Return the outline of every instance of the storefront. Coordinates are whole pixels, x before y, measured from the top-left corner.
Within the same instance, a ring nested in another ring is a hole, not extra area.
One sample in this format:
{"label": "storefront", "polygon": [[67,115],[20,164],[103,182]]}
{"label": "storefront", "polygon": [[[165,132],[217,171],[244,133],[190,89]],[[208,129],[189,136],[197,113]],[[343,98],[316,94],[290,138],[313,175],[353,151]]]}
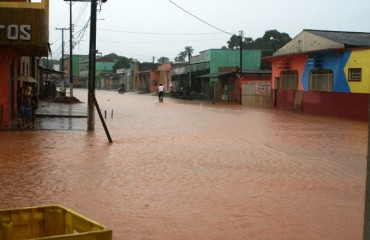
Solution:
{"label": "storefront", "polygon": [[48,39],[49,1],[46,0],[36,3],[14,1],[9,0],[8,2],[0,2],[0,82],[0,129],[4,130],[17,127],[18,110],[17,97],[19,88],[25,85],[28,81],[23,79],[31,79],[29,78],[19,78],[19,76],[31,77],[37,81],[34,85],[38,85],[38,70],[37,68],[38,62],[37,57],[47,56],[49,49]]}

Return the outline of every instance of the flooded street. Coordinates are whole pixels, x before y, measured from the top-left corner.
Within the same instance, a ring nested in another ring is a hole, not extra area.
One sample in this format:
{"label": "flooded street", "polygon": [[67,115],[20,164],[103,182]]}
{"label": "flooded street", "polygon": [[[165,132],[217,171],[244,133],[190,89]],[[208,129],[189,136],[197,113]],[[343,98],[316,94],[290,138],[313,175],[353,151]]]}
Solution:
{"label": "flooded street", "polygon": [[[156,97],[144,94],[97,91],[96,96],[102,111],[107,111],[106,122],[114,143],[109,144],[101,123],[96,113],[96,130],[93,134],[85,131],[38,131],[0,132],[0,209],[55,204],[63,205],[113,230],[114,239],[150,240],[209,240],[271,239],[278,240],[362,240],[367,146],[367,123],[297,114],[282,111],[254,109],[239,106],[202,103],[165,98],[163,103],[159,103]],[[82,101],[87,102],[87,90],[74,89],[75,96]]]}

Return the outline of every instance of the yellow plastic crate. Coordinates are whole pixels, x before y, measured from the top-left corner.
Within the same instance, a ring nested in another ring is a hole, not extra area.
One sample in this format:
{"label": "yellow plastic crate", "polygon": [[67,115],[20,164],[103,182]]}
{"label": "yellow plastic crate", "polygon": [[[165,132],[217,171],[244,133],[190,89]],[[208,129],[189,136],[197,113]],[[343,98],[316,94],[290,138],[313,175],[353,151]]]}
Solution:
{"label": "yellow plastic crate", "polygon": [[16,240],[27,239],[50,240],[112,240],[112,230],[107,229],[97,223],[82,216],[71,210],[57,205],[52,206],[47,206],[23,208],[4,210],[0,210],[0,240]]}

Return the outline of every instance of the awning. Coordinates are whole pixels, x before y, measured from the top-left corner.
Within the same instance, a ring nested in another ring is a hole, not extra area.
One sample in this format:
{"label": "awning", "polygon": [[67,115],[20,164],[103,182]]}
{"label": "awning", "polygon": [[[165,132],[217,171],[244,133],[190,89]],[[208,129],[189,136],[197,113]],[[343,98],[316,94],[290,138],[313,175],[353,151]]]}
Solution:
{"label": "awning", "polygon": [[270,74],[273,72],[270,70],[244,70],[243,69],[242,74]]}
{"label": "awning", "polygon": [[202,78],[209,78],[218,77],[223,75],[227,75],[230,74],[235,73],[234,71],[232,72],[219,72],[207,74],[199,76],[197,77]]}
{"label": "awning", "polygon": [[64,74],[64,72],[53,70],[55,69],[50,69],[39,66],[38,67],[42,73],[47,74],[60,74],[60,75]]}
{"label": "awning", "polygon": [[30,76],[17,76],[13,78],[14,81],[18,81],[16,80],[20,81],[33,83],[37,83],[37,80]]}

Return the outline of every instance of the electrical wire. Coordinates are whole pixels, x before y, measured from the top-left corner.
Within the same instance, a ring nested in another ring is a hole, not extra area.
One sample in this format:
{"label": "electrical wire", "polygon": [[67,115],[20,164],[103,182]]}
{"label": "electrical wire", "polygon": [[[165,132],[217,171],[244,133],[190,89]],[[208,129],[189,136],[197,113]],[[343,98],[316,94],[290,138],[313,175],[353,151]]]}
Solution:
{"label": "electrical wire", "polygon": [[169,2],[170,2],[177,7],[183,11],[187,13],[197,19],[209,26],[224,33],[231,35],[232,35],[234,34],[225,31],[219,28],[214,26],[215,25],[212,25],[198,17],[191,13],[175,3],[173,1],[169,0]]}
{"label": "electrical wire", "polygon": [[137,34],[148,35],[182,35],[216,35],[221,33],[164,33],[146,32],[137,32],[131,31],[119,30],[115,30],[100,28],[96,28],[99,30],[112,32],[123,33]]}
{"label": "electrical wire", "polygon": [[[179,40],[167,41],[161,41],[163,40],[157,41],[136,41],[132,42],[128,41],[114,41],[109,40],[105,41],[100,41],[98,42],[118,43],[135,44],[149,44],[166,43],[180,43],[187,42],[187,44],[190,40]],[[224,38],[218,38],[216,39],[205,39],[191,40],[192,41],[192,42],[215,41],[220,40],[224,40]]]}
{"label": "electrical wire", "polygon": [[84,37],[85,34],[90,22],[90,18],[89,18],[85,25],[82,29],[75,34],[75,36],[76,36],[74,41],[73,44],[74,47],[80,44],[80,43]]}

